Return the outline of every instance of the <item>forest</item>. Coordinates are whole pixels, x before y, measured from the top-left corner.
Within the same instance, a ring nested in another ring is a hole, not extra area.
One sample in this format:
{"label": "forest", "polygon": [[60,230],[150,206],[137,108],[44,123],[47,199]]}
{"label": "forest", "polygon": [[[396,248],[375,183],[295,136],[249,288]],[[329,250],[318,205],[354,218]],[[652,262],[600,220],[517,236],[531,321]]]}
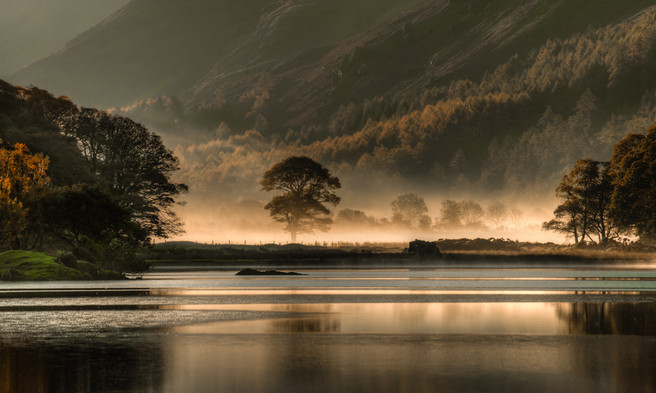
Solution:
{"label": "forest", "polygon": [[18,87],[0,81],[0,203],[0,249],[11,249],[47,251],[69,261],[79,259],[99,264],[107,268],[120,271],[141,268],[135,258],[136,250],[151,243],[153,238],[166,238],[182,231],[182,224],[172,209],[176,205],[178,196],[188,190],[186,185],[172,181],[171,176],[179,167],[178,160],[162,143],[161,138],[134,121],[99,110],[77,107],[66,96],[56,98],[44,90]]}
{"label": "forest", "polygon": [[[389,192],[377,184],[388,183],[422,194],[453,194],[455,199],[476,199],[486,194],[547,195],[579,159],[610,160],[615,143],[630,133],[643,133],[650,128],[656,115],[656,79],[652,71],[656,63],[655,28],[656,11],[649,8],[617,24],[588,29],[564,38],[552,38],[533,48],[510,56],[478,77],[435,80],[432,85],[357,99],[353,96],[319,113],[304,115],[304,124],[293,126],[281,122],[280,94],[271,80],[223,106],[209,105],[191,106],[175,96],[152,98],[118,109],[122,114],[151,125],[176,147],[176,153],[186,164],[181,173],[188,182],[199,186],[198,200],[219,194],[222,203],[228,204],[239,198],[259,199],[250,189],[251,180],[261,175],[270,164],[290,155],[307,155],[336,170],[343,182],[389,196]],[[366,45],[345,58],[338,73],[344,81],[360,65],[377,61],[387,49],[378,45],[375,50]],[[413,34],[419,34],[430,25],[419,24],[413,27]]]}

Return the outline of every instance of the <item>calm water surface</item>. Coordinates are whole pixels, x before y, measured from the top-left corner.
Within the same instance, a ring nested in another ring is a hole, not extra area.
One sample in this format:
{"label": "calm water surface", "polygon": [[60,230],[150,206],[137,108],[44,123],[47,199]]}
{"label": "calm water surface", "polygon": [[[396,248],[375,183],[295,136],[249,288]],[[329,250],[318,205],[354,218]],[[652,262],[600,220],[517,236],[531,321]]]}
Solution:
{"label": "calm water surface", "polygon": [[150,273],[140,279],[111,282],[0,283],[0,392],[438,392],[656,392],[656,266],[623,264],[610,266],[558,266],[491,268],[471,267],[428,269],[326,269],[296,270],[304,276],[236,277],[235,271]]}

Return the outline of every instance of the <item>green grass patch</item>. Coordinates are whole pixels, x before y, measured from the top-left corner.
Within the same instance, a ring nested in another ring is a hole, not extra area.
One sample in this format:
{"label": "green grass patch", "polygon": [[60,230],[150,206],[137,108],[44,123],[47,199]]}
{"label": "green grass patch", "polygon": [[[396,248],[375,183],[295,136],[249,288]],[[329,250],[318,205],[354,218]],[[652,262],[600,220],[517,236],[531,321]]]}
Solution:
{"label": "green grass patch", "polygon": [[35,281],[58,280],[80,280],[109,279],[122,278],[121,274],[105,270],[94,264],[84,261],[77,261],[77,268],[68,267],[57,261],[56,257],[39,252],[16,250],[0,253],[0,281]]}

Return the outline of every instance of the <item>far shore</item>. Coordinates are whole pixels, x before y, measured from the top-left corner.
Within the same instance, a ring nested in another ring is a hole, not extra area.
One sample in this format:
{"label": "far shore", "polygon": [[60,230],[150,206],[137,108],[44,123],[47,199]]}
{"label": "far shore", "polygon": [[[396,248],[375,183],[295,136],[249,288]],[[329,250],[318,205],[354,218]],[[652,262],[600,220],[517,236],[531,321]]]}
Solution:
{"label": "far shore", "polygon": [[[505,239],[456,239],[458,240],[418,241],[407,243],[355,243],[333,247],[296,244],[280,245],[211,245],[188,242],[176,242],[162,243],[142,251],[138,256],[150,272],[219,271],[237,271],[248,268],[266,270],[360,269],[377,269],[484,268],[529,268],[533,267],[568,268],[606,265],[604,266],[656,265],[656,252],[650,249],[631,249],[605,248],[596,246],[580,247],[558,245],[550,243],[522,243]],[[9,251],[0,254],[0,281],[104,280],[111,279],[140,278],[144,272],[112,272],[84,261],[65,261],[46,254],[27,251]],[[412,247],[420,244],[426,248]]]}
{"label": "far shore", "polygon": [[245,268],[301,268],[305,269],[338,268],[368,269],[375,268],[410,268],[453,267],[498,267],[504,265],[515,267],[542,265],[570,267],[574,265],[623,264],[649,263],[656,260],[656,253],[644,251],[634,251],[563,246],[553,244],[521,243],[500,239],[462,239],[458,242],[450,241],[435,242],[440,250],[437,255],[419,255],[392,243],[387,248],[384,244],[335,247],[311,246],[298,244],[253,246],[243,245],[207,245],[195,243],[165,243],[157,246],[146,255],[151,271],[239,270]]}

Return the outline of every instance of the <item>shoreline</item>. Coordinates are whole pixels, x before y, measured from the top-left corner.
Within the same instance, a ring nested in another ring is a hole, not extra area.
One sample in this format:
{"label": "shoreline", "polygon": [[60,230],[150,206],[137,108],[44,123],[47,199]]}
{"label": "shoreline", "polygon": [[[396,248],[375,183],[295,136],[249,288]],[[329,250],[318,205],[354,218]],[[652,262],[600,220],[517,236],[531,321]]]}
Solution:
{"label": "shoreline", "polygon": [[368,256],[354,256],[339,258],[295,259],[291,258],[231,259],[201,260],[197,259],[177,260],[149,260],[151,267],[148,272],[218,271],[239,270],[246,268],[305,269],[309,270],[322,269],[403,269],[414,268],[418,269],[435,268],[517,268],[563,267],[567,268],[578,267],[583,268],[591,266],[619,267],[640,264],[649,264],[656,268],[656,260],[654,255],[636,255],[632,258],[621,257],[617,256],[594,257],[569,254],[547,254],[459,252],[443,253],[441,257],[425,258],[403,254],[375,254]]}

